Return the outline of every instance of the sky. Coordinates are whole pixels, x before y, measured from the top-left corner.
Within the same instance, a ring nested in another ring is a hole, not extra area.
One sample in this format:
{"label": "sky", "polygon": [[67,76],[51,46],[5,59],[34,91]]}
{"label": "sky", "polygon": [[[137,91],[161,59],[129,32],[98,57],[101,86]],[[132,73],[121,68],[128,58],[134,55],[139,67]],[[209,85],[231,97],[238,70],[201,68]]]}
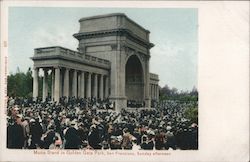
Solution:
{"label": "sky", "polygon": [[9,73],[15,73],[18,67],[22,72],[26,72],[28,68],[33,66],[32,60],[30,58],[34,53],[34,48],[50,46],[62,46],[74,50],[78,47],[78,42],[72,35],[78,32],[80,26],[78,20],[83,17],[113,13],[125,13],[126,15],[137,23],[150,31],[150,41],[156,45],[149,51],[151,52],[150,67],[150,72],[158,74],[160,80],[159,85],[162,87],[166,85],[177,88],[179,90],[192,90],[194,86],[197,87],[198,41],[198,10],[194,8],[79,8],[63,7],[59,8],[51,7],[9,7],[9,14],[8,30],[9,42],[8,60],[9,64]]}

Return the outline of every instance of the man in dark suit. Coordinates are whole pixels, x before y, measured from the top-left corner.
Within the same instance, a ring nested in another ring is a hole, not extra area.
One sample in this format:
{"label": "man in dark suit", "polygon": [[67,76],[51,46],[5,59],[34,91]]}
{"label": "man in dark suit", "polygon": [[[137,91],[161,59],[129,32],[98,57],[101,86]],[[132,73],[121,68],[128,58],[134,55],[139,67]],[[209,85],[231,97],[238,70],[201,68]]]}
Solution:
{"label": "man in dark suit", "polygon": [[90,131],[88,137],[88,142],[90,146],[94,149],[101,149],[102,147],[100,143],[101,143],[101,140],[98,129],[96,125],[93,125],[90,127]]}
{"label": "man in dark suit", "polygon": [[46,133],[46,135],[44,139],[44,142],[43,146],[45,149],[49,149],[50,145],[54,142],[55,137],[55,133],[54,129],[55,129],[53,125],[52,124],[49,128],[49,129]]}
{"label": "man in dark suit", "polygon": [[76,122],[74,121],[71,122],[71,127],[69,127],[65,134],[65,141],[66,139],[65,145],[65,149],[79,149],[81,145],[81,141],[79,135],[78,137],[78,132],[74,126],[76,125]]}
{"label": "man in dark suit", "polygon": [[22,123],[21,118],[22,120],[22,115],[18,114],[19,115],[16,115],[15,123],[14,124],[9,126],[7,132],[8,130],[8,139],[9,137],[8,142],[9,140],[8,144],[8,148],[15,149],[22,149],[24,146],[24,142],[25,138],[24,137],[24,133],[23,128],[21,124]]}
{"label": "man in dark suit", "polygon": [[30,131],[31,139],[31,143],[29,148],[32,149],[36,149],[38,147],[42,147],[42,143],[41,139],[43,132],[42,126],[40,125],[38,117],[37,119],[31,119],[30,122]]}

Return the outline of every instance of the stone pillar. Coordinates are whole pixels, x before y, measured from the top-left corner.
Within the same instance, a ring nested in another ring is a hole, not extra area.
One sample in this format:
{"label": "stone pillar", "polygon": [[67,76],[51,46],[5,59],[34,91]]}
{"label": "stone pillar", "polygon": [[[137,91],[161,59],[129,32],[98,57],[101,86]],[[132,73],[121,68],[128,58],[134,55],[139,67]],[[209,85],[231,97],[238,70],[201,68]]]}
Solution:
{"label": "stone pillar", "polygon": [[61,85],[60,80],[60,68],[58,67],[56,68],[55,69],[55,80],[54,95],[54,101],[56,101],[58,105],[59,102],[60,96],[61,91],[60,93],[60,83]]}
{"label": "stone pillar", "polygon": [[77,97],[80,98],[81,98],[81,85],[82,87],[81,82],[81,71],[79,75],[78,73],[77,79],[78,85],[77,89],[78,87],[77,92]]}
{"label": "stone pillar", "polygon": [[149,84],[150,79],[149,66],[149,58],[147,58],[145,62],[146,67],[145,68],[145,77],[146,75],[145,80],[145,105],[147,108],[151,108],[151,102],[149,94],[150,82]]}
{"label": "stone pillar", "polygon": [[33,78],[33,100],[36,101],[38,96],[38,92],[39,88],[38,90],[39,86],[38,88],[39,81],[38,83],[39,72],[39,68],[34,68],[34,70],[33,75],[34,73]]}
{"label": "stone pillar", "polygon": [[52,77],[51,90],[51,101],[54,101],[54,94],[55,80],[55,71],[53,68],[51,72]]}
{"label": "stone pillar", "polygon": [[67,67],[65,70],[64,77],[64,81],[63,92],[63,96],[66,96],[68,100],[69,94],[69,70]]}
{"label": "stone pillar", "polygon": [[153,98],[153,84],[150,84],[151,90],[151,101]]}
{"label": "stone pillar", "polygon": [[154,98],[154,85],[152,83],[152,96],[151,100],[155,99]]}
{"label": "stone pillar", "polygon": [[153,98],[152,91],[152,84],[150,84],[150,94],[151,100]]}
{"label": "stone pillar", "polygon": [[81,75],[80,81],[81,79],[81,85],[80,92],[81,96],[80,94],[81,98],[84,98],[85,96],[85,74],[82,70],[80,77]]}
{"label": "stone pillar", "polygon": [[153,84],[150,85],[151,89],[151,101],[153,98]]}
{"label": "stone pillar", "polygon": [[64,74],[63,76],[64,72],[63,74],[62,70],[61,68],[60,79],[60,93],[59,97],[63,97],[63,84],[64,82],[63,83],[64,78]]}
{"label": "stone pillar", "polygon": [[77,96],[77,71],[75,70],[73,71],[73,75],[72,88],[72,96],[78,97]]}
{"label": "stone pillar", "polygon": [[152,85],[152,98],[154,101],[155,97],[155,87],[153,83]]}
{"label": "stone pillar", "polygon": [[47,80],[48,74],[48,70],[44,68],[43,71],[44,71],[43,84],[43,94],[42,92],[43,96],[43,101],[46,101],[46,99],[48,95],[48,85]]}
{"label": "stone pillar", "polygon": [[98,92],[98,85],[97,78],[97,74],[94,74],[94,86],[93,97],[97,97],[95,98],[99,97],[97,96]]}
{"label": "stone pillar", "polygon": [[99,97],[102,101],[103,99],[103,76],[104,75],[100,74],[100,80],[99,93]]}
{"label": "stone pillar", "polygon": [[156,99],[156,85],[154,83],[154,99]]}
{"label": "stone pillar", "polygon": [[88,76],[87,87],[87,91],[86,95],[88,95],[85,97],[90,98],[91,96],[91,75],[93,75],[89,72],[88,71]]}
{"label": "stone pillar", "polygon": [[157,83],[155,86],[155,100],[157,100]]}
{"label": "stone pillar", "polygon": [[105,81],[105,98],[108,98],[109,96],[109,77],[108,76],[104,77],[106,78]]}
{"label": "stone pillar", "polygon": [[159,85],[157,83],[156,90],[156,100],[159,101]]}
{"label": "stone pillar", "polygon": [[157,100],[157,85],[155,85],[155,100]]}

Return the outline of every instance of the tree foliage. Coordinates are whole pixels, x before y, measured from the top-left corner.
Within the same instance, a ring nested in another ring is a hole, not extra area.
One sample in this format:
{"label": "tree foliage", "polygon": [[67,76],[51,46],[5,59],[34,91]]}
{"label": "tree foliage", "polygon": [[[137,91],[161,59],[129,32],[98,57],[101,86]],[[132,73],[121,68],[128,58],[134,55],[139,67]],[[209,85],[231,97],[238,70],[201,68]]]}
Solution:
{"label": "tree foliage", "polygon": [[197,123],[198,125],[198,107],[195,107],[191,108],[186,109],[186,111],[184,113],[186,118],[191,120],[189,121],[192,123]]}
{"label": "tree foliage", "polygon": [[29,68],[26,73],[22,72],[19,71],[21,70],[16,70],[18,71],[14,74],[10,74],[8,77],[7,84],[7,92],[8,96],[15,97],[32,97],[33,80],[32,76],[32,72],[31,68]]}
{"label": "tree foliage", "polygon": [[[18,67],[17,70],[15,74],[10,74],[8,77],[7,89],[7,93],[9,97],[21,97],[28,98],[33,96],[33,81],[32,72],[31,68],[28,69],[26,73],[20,71]],[[39,88],[38,92],[38,96],[40,97],[42,96],[43,82],[43,77],[39,77],[38,80],[38,88]],[[47,83],[48,81],[48,93],[51,94],[51,82],[52,78],[51,74],[48,74]]]}
{"label": "tree foliage", "polygon": [[[190,91],[179,91],[175,88],[171,88],[167,85],[164,86],[164,87],[160,89],[160,100],[175,100],[187,102],[197,102],[198,100],[198,92],[196,87],[195,87]],[[198,123],[198,108],[196,105],[195,107],[191,107],[186,109],[184,113],[185,118],[190,120],[190,124],[195,123],[199,124]]]}
{"label": "tree foliage", "polygon": [[190,101],[198,101],[198,92],[195,86],[192,90],[193,91],[180,91],[176,88],[175,87],[171,88],[167,85],[164,86],[164,87],[160,89],[160,100],[173,100]]}

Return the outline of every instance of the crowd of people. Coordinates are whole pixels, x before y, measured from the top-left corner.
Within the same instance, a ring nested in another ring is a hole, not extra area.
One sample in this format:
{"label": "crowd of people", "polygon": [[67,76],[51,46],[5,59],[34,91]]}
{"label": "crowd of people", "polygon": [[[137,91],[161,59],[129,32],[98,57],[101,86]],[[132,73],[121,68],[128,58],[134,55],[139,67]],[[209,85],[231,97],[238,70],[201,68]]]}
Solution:
{"label": "crowd of people", "polygon": [[14,99],[10,98],[8,102],[7,115],[7,147],[14,149],[83,149],[132,149],[137,148],[145,150],[154,150],[183,149],[198,149],[198,123],[193,123],[184,116],[185,109],[197,106],[197,102],[188,102],[166,101],[162,104],[157,104],[157,108],[145,109],[132,109],[134,110],[123,109],[119,112],[114,111],[115,103],[110,102],[108,99],[103,100],[92,98],[83,98],[77,99],[73,97],[69,99],[62,97],[58,105],[48,99],[43,102],[38,99],[34,101],[31,99]]}
{"label": "crowd of people", "polygon": [[145,107],[145,102],[143,101],[131,100],[127,100],[127,107],[132,108],[140,108]]}

